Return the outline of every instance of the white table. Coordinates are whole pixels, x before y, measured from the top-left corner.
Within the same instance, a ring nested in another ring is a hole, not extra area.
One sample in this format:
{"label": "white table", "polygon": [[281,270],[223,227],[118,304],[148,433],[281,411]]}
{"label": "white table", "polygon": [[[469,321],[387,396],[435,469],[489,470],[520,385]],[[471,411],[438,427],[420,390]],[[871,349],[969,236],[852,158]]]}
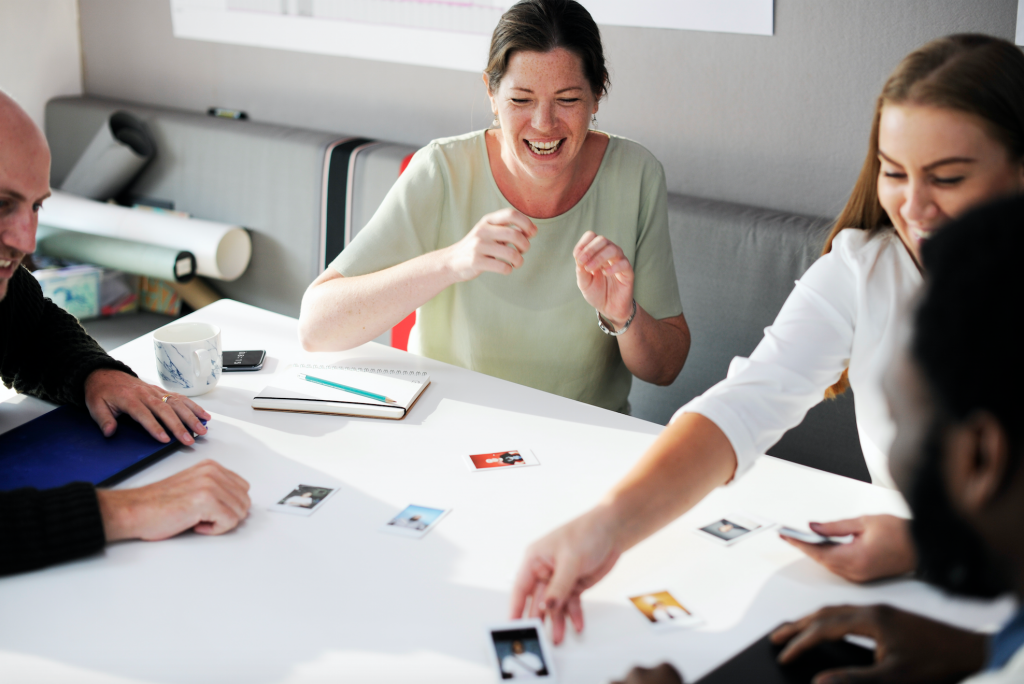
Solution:
{"label": "white table", "polygon": [[[214,458],[251,482],[252,514],[235,532],[218,538],[187,533],[163,543],[117,543],[91,558],[0,580],[0,682],[250,682],[489,682],[495,678],[487,657],[484,626],[507,618],[509,591],[524,548],[530,541],[588,508],[627,471],[659,432],[658,426],[371,343],[346,354],[314,355],[300,352],[294,319],[224,300],[190,316],[222,326],[224,349],[267,348],[268,360],[263,372],[228,374],[201,402],[214,416],[208,436],[193,448],[184,448],[121,486],[134,486],[164,478],[204,458]],[[904,512],[902,501],[894,492],[766,457],[739,483],[716,491],[694,510],[624,556],[610,575],[584,597],[586,631],[555,650],[562,682],[596,683],[621,676],[634,664],[670,660],[693,682],[779,623],[827,604],[886,602],[963,625],[992,628],[1008,616],[1010,604],[950,600],[920,583],[902,580],[859,588],[831,575],[769,532],[727,549],[697,537],[691,530],[728,514],[747,511],[790,525],[873,512]],[[249,401],[287,363],[340,361],[429,370],[433,384],[402,422],[252,411]],[[666,589],[707,620],[702,629],[655,633],[626,597]],[[381,533],[379,527],[409,503],[455,509],[421,541]],[[265,508],[299,483],[340,487],[339,493],[310,518],[270,513]],[[469,472],[461,455],[527,446],[535,451],[543,465],[515,471]],[[151,382],[157,381],[149,336],[121,346],[114,354]],[[37,399],[17,397],[0,404],[0,431],[5,431],[50,409]]]}

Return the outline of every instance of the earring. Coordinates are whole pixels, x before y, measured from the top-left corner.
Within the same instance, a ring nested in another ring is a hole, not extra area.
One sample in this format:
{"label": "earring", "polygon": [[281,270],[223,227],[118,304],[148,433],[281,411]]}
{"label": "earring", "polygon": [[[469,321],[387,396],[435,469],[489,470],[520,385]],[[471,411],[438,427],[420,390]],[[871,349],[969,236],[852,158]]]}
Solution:
{"label": "earring", "polygon": [[591,127],[592,129],[596,129],[598,124],[598,121],[596,117],[596,113],[592,116]]}
{"label": "earring", "polygon": [[495,128],[499,128],[501,127],[499,119],[496,112],[494,112],[494,117],[492,123],[492,127]]}

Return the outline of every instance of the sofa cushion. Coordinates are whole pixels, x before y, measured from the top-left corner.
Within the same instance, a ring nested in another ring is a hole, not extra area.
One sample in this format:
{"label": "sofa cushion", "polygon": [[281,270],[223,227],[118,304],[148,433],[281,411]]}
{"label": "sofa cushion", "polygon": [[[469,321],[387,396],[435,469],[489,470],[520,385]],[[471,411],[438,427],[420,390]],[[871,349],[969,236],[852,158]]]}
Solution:
{"label": "sofa cushion", "polygon": [[[763,336],[763,329],[771,324],[797,280],[819,255],[830,225],[829,220],[679,195],[669,195],[669,224],[681,300],[692,337],[690,353],[682,372],[670,387],[658,387],[635,379],[629,398],[634,416],[665,425],[679,407],[725,377],[732,357],[749,355]],[[852,391],[836,400],[823,402],[809,412],[802,424],[788,432],[768,453],[787,460],[869,482],[856,429]]]}

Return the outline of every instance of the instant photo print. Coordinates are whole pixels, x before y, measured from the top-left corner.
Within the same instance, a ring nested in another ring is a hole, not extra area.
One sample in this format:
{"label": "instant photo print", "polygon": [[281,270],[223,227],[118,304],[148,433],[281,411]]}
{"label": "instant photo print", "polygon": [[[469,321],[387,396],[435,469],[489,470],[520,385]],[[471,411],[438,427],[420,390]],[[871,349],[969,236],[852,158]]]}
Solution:
{"label": "instant photo print", "polygon": [[489,643],[492,655],[492,661],[496,668],[499,680],[539,680],[551,683],[556,680],[551,655],[551,649],[545,638],[542,621],[535,619],[527,619],[491,626],[488,630]]}
{"label": "instant photo print", "polygon": [[772,526],[772,522],[750,515],[733,515],[713,522],[694,531],[700,536],[721,545],[730,546]]}
{"label": "instant photo print", "polygon": [[320,509],[326,500],[336,493],[337,489],[324,487],[305,485],[298,485],[268,509],[272,511],[297,515],[308,516]]}
{"label": "instant photo print", "polygon": [[702,619],[695,615],[671,595],[670,591],[660,591],[633,596],[629,599],[654,628],[661,629],[688,628],[701,623]]}
{"label": "instant photo print", "polygon": [[505,470],[514,469],[530,466],[539,465],[539,461],[530,449],[519,449],[469,455],[464,457],[464,462],[471,471]]}
{"label": "instant photo print", "polygon": [[451,509],[439,509],[416,505],[410,505],[383,526],[380,531],[407,537],[421,538],[434,528],[441,519],[449,513]]}

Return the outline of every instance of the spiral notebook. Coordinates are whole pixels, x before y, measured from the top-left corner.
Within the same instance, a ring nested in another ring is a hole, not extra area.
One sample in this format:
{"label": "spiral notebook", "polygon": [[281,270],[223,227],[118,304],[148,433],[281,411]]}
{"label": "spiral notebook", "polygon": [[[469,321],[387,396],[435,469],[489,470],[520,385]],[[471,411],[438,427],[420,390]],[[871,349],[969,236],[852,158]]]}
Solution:
{"label": "spiral notebook", "polygon": [[[430,383],[429,374],[425,372],[393,369],[302,364],[292,364],[279,372],[272,385],[265,387],[252,401],[253,409],[341,415],[398,420],[403,419]],[[304,376],[354,388],[393,399],[393,403],[384,402],[306,380]]]}

